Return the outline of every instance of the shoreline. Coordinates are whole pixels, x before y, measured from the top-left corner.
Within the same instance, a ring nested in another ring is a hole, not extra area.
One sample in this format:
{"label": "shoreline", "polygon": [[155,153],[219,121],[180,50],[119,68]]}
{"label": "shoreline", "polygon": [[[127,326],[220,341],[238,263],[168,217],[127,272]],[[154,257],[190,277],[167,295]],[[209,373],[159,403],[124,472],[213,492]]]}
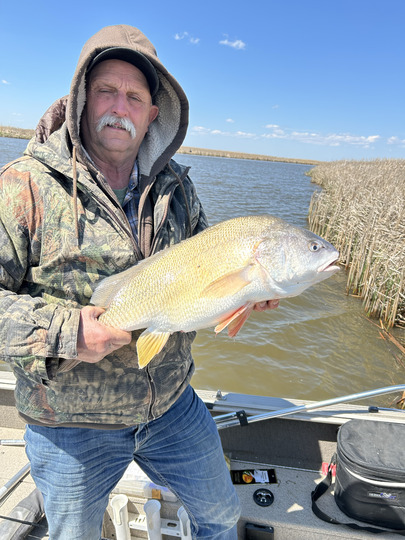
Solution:
{"label": "shoreline", "polygon": [[286,158],[274,156],[238,152],[222,150],[218,150],[198,148],[195,147],[181,146],[177,153],[183,154],[203,156],[239,159],[247,159],[259,161],[280,162],[313,165],[317,165],[323,162],[315,160],[292,158]]}
{"label": "shoreline", "polygon": [[[201,156],[226,158],[239,159],[246,159],[260,161],[279,162],[312,165],[316,165],[322,162],[315,160],[292,158],[285,158],[281,157],[257,154],[220,150],[208,149],[185,146],[181,146],[176,153],[183,154]],[[0,125],[0,137],[4,137],[30,140],[35,135],[35,130],[31,129],[24,129]]]}
{"label": "shoreline", "polygon": [[25,139],[30,140],[34,135],[36,130],[30,129],[26,129],[18,128],[7,126],[0,125],[0,137],[14,138],[21,139]]}

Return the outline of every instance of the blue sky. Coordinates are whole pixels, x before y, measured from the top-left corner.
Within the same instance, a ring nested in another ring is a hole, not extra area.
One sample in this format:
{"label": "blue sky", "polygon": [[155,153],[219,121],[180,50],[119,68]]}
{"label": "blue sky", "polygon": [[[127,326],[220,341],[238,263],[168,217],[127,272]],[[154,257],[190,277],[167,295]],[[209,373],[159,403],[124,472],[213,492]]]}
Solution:
{"label": "blue sky", "polygon": [[75,0],[62,4],[50,0],[24,1],[2,2],[0,9],[1,54],[0,59],[0,124],[32,129],[53,100],[68,93],[71,79],[80,51],[85,41],[103,26],[124,23],[139,27],[154,44],[160,58],[184,88],[190,101],[190,123],[185,145],[286,157],[325,160],[346,159],[405,158],[405,1],[401,0],[231,0],[177,1]]}

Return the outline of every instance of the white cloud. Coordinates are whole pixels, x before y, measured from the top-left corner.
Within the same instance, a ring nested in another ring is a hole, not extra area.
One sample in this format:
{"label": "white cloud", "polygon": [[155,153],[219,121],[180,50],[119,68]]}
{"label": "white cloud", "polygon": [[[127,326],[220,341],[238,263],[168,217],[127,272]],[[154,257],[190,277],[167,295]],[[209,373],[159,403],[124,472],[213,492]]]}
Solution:
{"label": "white cloud", "polygon": [[239,50],[242,50],[246,48],[246,43],[238,39],[234,41],[229,41],[227,37],[226,39],[220,41],[219,44],[231,47],[232,48]]}
{"label": "white cloud", "polygon": [[287,136],[285,132],[279,125],[275,124],[269,124],[264,127],[268,129],[272,130],[271,133],[262,135],[265,138],[287,138]]}
{"label": "white cloud", "polygon": [[[382,139],[379,135],[359,136],[346,133],[343,134],[335,133],[325,135],[317,132],[301,131],[295,131],[283,128],[276,124],[268,124],[265,127],[268,132],[260,134],[242,131],[224,131],[217,129],[208,128],[201,126],[196,126],[192,127],[192,133],[196,135],[209,135],[248,139],[281,139],[310,144],[325,146],[336,147],[344,145],[359,146],[357,147],[368,148]],[[405,141],[396,137],[392,137],[386,141],[389,144],[396,144],[405,145]],[[227,119],[226,122],[233,123],[233,119]]]}
{"label": "white cloud", "polygon": [[200,134],[207,134],[211,132],[211,130],[202,126],[194,126],[192,129],[195,133]]}
{"label": "white cloud", "polygon": [[200,38],[196,38],[192,36],[186,31],[182,33],[177,33],[174,35],[174,39],[176,40],[180,40],[187,39],[190,43],[194,44],[198,44],[200,40]]}
{"label": "white cloud", "polygon": [[286,139],[306,143],[328,146],[339,146],[343,144],[347,144],[367,148],[382,138],[378,135],[362,136],[347,134],[334,134],[334,133],[325,135],[317,132],[309,132],[291,131],[280,128],[280,126],[272,124],[264,126],[271,131],[262,135],[263,138],[273,139]]}
{"label": "white cloud", "polygon": [[228,123],[234,123],[234,120],[231,118],[227,118],[226,121]]}
{"label": "white cloud", "polygon": [[238,138],[257,138],[257,136],[255,134],[241,131],[238,131],[232,135]]}
{"label": "white cloud", "polygon": [[10,85],[11,83],[4,79],[3,80],[2,78],[1,83],[6,85]]}
{"label": "white cloud", "polygon": [[258,138],[256,134],[240,131],[232,132],[215,129],[206,128],[201,126],[192,126],[192,132],[198,135],[202,134],[205,135],[209,135],[224,136],[238,138]]}
{"label": "white cloud", "polygon": [[405,139],[400,139],[400,138],[396,136],[391,136],[387,141],[388,144],[390,145],[394,145],[405,146]]}

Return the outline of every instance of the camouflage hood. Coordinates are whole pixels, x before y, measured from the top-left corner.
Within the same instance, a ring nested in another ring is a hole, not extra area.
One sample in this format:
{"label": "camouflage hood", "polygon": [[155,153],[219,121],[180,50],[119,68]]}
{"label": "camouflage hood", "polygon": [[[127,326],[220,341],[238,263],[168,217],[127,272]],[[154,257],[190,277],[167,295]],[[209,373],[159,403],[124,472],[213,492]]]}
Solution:
{"label": "camouflage hood", "polygon": [[[77,182],[81,180],[76,173],[76,161],[80,162],[90,173],[92,179],[114,200],[114,195],[107,181],[89,158],[82,145],[80,137],[80,123],[86,101],[86,75],[89,65],[100,52],[111,47],[126,47],[143,54],[153,64],[159,79],[159,87],[153,101],[159,108],[159,114],[149,127],[138,153],[138,161],[140,176],[139,190],[141,194],[139,205],[139,213],[142,217],[139,222],[139,249],[143,256],[149,256],[154,233],[153,214],[149,193],[157,175],[169,164],[171,159],[183,142],[188,125],[188,102],[184,92],[176,80],[167,70],[160,61],[153,46],[143,33],[133,27],[125,25],[117,25],[104,28],[89,39],[83,47],[71,85],[70,94],[58,100],[49,108],[41,119],[36,130],[36,136],[29,144],[26,153],[41,161],[48,162],[44,158],[45,142],[49,142],[50,135],[64,126],[60,131],[60,137],[67,152],[62,152],[65,162],[72,165],[72,174],[63,169],[63,175],[72,177],[74,198],[72,209],[76,224],[76,236],[78,241],[78,222],[76,194],[77,190]],[[182,180],[178,178],[179,185]]]}
{"label": "camouflage hood", "polygon": [[188,101],[184,92],[180,85],[159,60],[155,49],[152,44],[141,31],[131,26],[125,25],[116,25],[103,28],[89,39],[82,49],[72,81],[69,95],[55,102],[48,110],[38,125],[36,133],[36,142],[44,142],[52,132],[59,128],[66,119],[67,129],[79,160],[97,175],[83,150],[80,134],[80,123],[86,100],[86,76],[87,70],[93,59],[102,51],[111,47],[125,47],[141,53],[151,62],[157,73],[159,80],[159,88],[157,93],[154,97],[154,102],[159,108],[159,115],[150,126],[147,134],[139,150],[138,159],[141,175],[148,177],[153,177],[162,170],[182,144],[188,127]]}

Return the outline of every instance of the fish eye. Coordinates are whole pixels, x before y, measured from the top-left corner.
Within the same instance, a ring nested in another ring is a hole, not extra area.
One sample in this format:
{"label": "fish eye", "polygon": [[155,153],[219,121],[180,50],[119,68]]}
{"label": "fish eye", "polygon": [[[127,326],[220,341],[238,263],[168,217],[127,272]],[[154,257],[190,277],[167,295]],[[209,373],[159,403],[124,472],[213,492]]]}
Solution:
{"label": "fish eye", "polygon": [[321,244],[318,242],[314,241],[309,244],[309,250],[312,252],[316,252],[320,250],[322,248],[322,244]]}

